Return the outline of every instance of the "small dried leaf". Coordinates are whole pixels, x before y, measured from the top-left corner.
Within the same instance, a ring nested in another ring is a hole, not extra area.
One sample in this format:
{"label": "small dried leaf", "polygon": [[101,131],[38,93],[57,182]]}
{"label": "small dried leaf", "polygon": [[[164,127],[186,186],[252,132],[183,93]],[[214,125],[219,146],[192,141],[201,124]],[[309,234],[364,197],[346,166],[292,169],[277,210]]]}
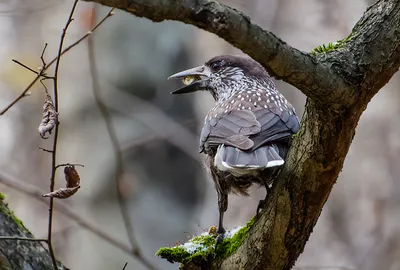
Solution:
{"label": "small dried leaf", "polygon": [[45,100],[43,108],[43,113],[42,120],[38,128],[38,131],[40,135],[43,139],[47,139],[46,135],[47,131],[50,134],[55,125],[57,121],[57,113],[54,106],[51,96],[46,92]]}
{"label": "small dried leaf", "polygon": [[61,188],[50,193],[48,193],[41,196],[43,197],[52,197],[62,199],[68,198],[70,197],[77,192],[80,187],[79,184],[78,186],[71,188]]}
{"label": "small dried leaf", "polygon": [[67,183],[66,182],[66,187],[68,188],[72,188],[80,185],[80,177],[76,170],[74,165],[69,165],[64,168],[65,179]]}

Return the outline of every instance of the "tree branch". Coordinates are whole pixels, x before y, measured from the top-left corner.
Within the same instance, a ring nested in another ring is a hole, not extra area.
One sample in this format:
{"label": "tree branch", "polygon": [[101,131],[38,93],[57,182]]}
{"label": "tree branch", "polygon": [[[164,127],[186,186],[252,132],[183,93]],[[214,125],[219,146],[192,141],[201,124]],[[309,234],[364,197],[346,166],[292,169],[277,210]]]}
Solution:
{"label": "tree branch", "polygon": [[[396,0],[379,0],[365,12],[348,37],[342,40],[329,49],[313,55],[305,53],[291,47],[271,33],[251,23],[249,18],[239,11],[213,1],[205,0],[91,0],[99,3],[119,8],[140,17],[146,17],[157,22],[165,20],[176,20],[191,24],[216,34],[260,62],[272,75],[289,83],[298,88],[309,97],[307,101],[301,128],[292,144],[286,164],[274,185],[263,213],[253,226],[237,251],[227,258],[218,258],[213,261],[211,269],[291,269],[302,251],[316,223],[341,169],[354,135],[359,118],[370,100],[390,79],[398,71],[400,64],[400,2]],[[194,265],[185,265],[184,268],[195,269]]]}
{"label": "tree branch", "polygon": [[[157,22],[165,20],[175,20],[194,25],[210,32],[214,33],[245,52],[259,62],[275,77],[283,80],[296,87],[309,97],[326,105],[343,104],[343,95],[353,93],[347,100],[349,103],[357,101],[357,93],[351,90],[359,87],[359,80],[369,75],[367,66],[371,67],[385,57],[391,68],[380,81],[389,79],[398,69],[398,65],[393,65],[398,59],[400,54],[398,45],[399,37],[398,33],[400,24],[398,16],[391,16],[398,11],[398,2],[394,0],[379,1],[371,7],[356,26],[343,44],[342,48],[327,56],[317,57],[295,49],[271,33],[252,23],[249,17],[237,10],[210,0],[191,1],[177,0],[154,0],[150,1],[136,0],[127,1],[123,0],[85,0],[119,8],[140,17],[145,17]],[[353,53],[367,48],[371,49],[365,54],[358,55]],[[381,43],[385,40],[390,41],[390,44]],[[364,65],[366,69],[362,69],[359,64]],[[378,22],[372,26],[370,22]],[[376,83],[376,85],[382,87],[382,84]],[[382,50],[376,50],[372,48],[379,48]],[[341,76],[345,74],[348,78]],[[377,52],[386,52],[382,54]]]}
{"label": "tree branch", "polygon": [[145,17],[157,22],[168,20],[175,20],[194,25],[217,35],[245,52],[266,67],[270,74],[295,86],[308,96],[318,100],[322,99],[330,103],[338,103],[341,96],[336,89],[346,89],[347,85],[340,77],[335,75],[330,68],[317,62],[314,56],[300,51],[292,47],[271,33],[252,23],[249,17],[237,10],[214,1],[204,0],[197,1],[193,0],[188,1],[184,0],[154,0],[150,1],[136,0],[131,1],[119,0],[86,0],[121,9],[129,12],[139,17]]}
{"label": "tree branch", "polygon": [[[47,239],[35,239],[31,233],[27,230],[23,224],[14,214],[9,208],[2,197],[0,200],[0,253],[0,269],[37,269],[50,270],[54,269],[52,259],[49,255],[49,252],[45,246],[41,242],[47,242]],[[66,268],[57,261],[57,269],[66,269]]]}

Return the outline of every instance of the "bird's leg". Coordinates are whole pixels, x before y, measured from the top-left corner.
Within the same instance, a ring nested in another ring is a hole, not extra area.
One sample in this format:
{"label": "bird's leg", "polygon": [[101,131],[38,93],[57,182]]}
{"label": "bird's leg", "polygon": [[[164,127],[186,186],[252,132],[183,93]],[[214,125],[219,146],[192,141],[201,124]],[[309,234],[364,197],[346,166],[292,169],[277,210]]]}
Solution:
{"label": "bird's leg", "polygon": [[225,175],[224,174],[220,175],[216,173],[216,172],[212,170],[212,176],[215,183],[215,185],[217,192],[218,198],[219,218],[215,248],[215,251],[218,245],[223,239],[225,232],[225,230],[223,226],[223,220],[224,214],[227,209],[228,205],[228,195],[227,191]]}
{"label": "bird's leg", "polygon": [[266,180],[262,176],[262,180],[266,190],[266,193],[265,198],[260,200],[257,207],[256,214],[256,218],[260,217],[259,216],[260,210],[264,208],[266,202],[269,194],[270,194],[271,190],[271,189],[268,184]]}
{"label": "bird's leg", "polygon": [[218,196],[219,216],[219,221],[218,225],[216,242],[215,247],[215,251],[217,247],[219,243],[221,243],[224,237],[225,231],[224,227],[223,226],[223,221],[224,213],[227,209],[228,201],[228,196],[225,191],[220,190],[222,191],[218,191]]}

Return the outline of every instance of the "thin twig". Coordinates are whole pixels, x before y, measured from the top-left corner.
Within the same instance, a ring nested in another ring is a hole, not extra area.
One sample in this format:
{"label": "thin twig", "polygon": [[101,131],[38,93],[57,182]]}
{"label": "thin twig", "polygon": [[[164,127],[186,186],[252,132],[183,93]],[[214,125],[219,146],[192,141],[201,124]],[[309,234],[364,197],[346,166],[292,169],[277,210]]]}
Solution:
{"label": "thin twig", "polygon": [[[122,188],[121,181],[124,173],[122,152],[120,144],[112,122],[112,118],[107,106],[103,101],[100,95],[100,87],[96,63],[96,59],[94,55],[94,50],[93,37],[89,37],[88,42],[89,65],[92,81],[92,88],[96,103],[105,121],[106,127],[112,146],[115,158],[115,179],[118,201],[120,208],[122,217],[131,247],[131,253],[144,265],[149,269],[155,269],[152,265],[143,255],[139,245],[134,235],[133,228],[129,215],[128,209],[123,196],[121,192]],[[94,8],[92,16],[95,17],[95,10]]]}
{"label": "thin twig", "polygon": [[[58,211],[66,216],[71,220],[75,221],[80,226],[86,229],[105,241],[119,249],[134,257],[131,252],[131,248],[113,237],[106,232],[102,230],[91,224],[73,210],[67,207],[63,204],[55,202],[56,206],[55,210]],[[47,199],[41,197],[45,192],[32,185],[25,181],[22,181],[4,173],[5,172],[0,172],[0,183],[19,191],[43,203],[48,203]]]}
{"label": "thin twig", "polygon": [[[78,2],[78,0],[75,0],[71,9],[68,19],[64,28],[61,35],[58,52],[56,60],[53,82],[54,82],[54,87],[53,91],[54,97],[54,106],[56,113],[59,113],[58,104],[58,75],[62,50],[66,32],[69,26],[73,19],[72,18]],[[52,153],[51,175],[50,182],[50,192],[54,192],[56,168],[57,145],[58,139],[59,123],[58,118],[55,125]],[[49,213],[48,224],[48,243],[49,249],[53,263],[54,269],[57,270],[57,265],[52,244],[52,230],[53,218],[54,198],[50,197]],[[44,61],[44,68],[46,65]]]}
{"label": "thin twig", "polygon": [[198,142],[197,136],[193,132],[186,128],[166,114],[159,108],[152,103],[129,94],[122,91],[113,91],[113,93],[107,96],[108,104],[112,109],[120,112],[123,114],[138,120],[149,128],[159,137],[167,141],[198,162],[202,162],[201,156],[198,153],[196,146]]}
{"label": "thin twig", "polygon": [[12,61],[16,63],[17,64],[18,64],[32,72],[43,77],[47,79],[53,79],[53,78],[46,75],[40,72],[36,71],[33,69],[27,66],[19,61],[15,59],[12,59]]}
{"label": "thin twig", "polygon": [[[149,134],[146,136],[139,136],[132,138],[127,139],[127,140],[122,142],[121,144],[121,148],[125,154],[126,151],[127,152],[131,151],[136,148],[136,147],[141,146],[161,140],[165,140],[165,136],[173,136],[178,132],[176,131],[173,133],[166,130],[164,135],[162,136],[161,136],[157,134]],[[189,130],[188,128],[195,125],[197,123],[195,119],[189,119],[191,120],[184,121],[181,123],[181,127],[186,129]],[[144,121],[142,120],[138,120],[142,122]],[[196,159],[196,161],[198,160],[200,159]]]}
{"label": "thin twig", "polygon": [[45,43],[45,45],[42,51],[40,58],[42,62],[42,66],[43,65],[41,69],[41,73],[43,73],[45,66],[46,68],[46,63],[44,59],[44,54],[46,49],[48,45],[48,43]]}
{"label": "thin twig", "polygon": [[55,167],[55,169],[58,169],[59,167],[72,166],[77,166],[84,167],[84,166],[83,164],[71,163],[67,163],[63,164],[60,164]]}
{"label": "thin twig", "polygon": [[[108,14],[98,23],[89,31],[79,39],[64,49],[61,53],[61,55],[62,55],[77,45],[93,33],[100,25],[104,23],[104,21],[110,17],[114,14],[114,8],[112,8]],[[5,113],[20,100],[26,96],[28,96],[26,94],[33,86],[39,79],[42,75],[37,75],[33,81],[23,90],[19,96],[14,99],[11,103],[0,112],[0,115],[3,115]],[[41,73],[47,70],[51,65],[55,63],[58,58],[58,56],[52,60],[47,64],[43,64],[43,66],[41,70]],[[45,47],[46,49],[47,44],[47,42]],[[42,58],[43,54],[42,52]]]}
{"label": "thin twig", "polygon": [[128,262],[126,262],[122,270],[125,270],[128,264]]}
{"label": "thin twig", "polygon": [[47,244],[48,240],[47,239],[43,239],[29,238],[24,237],[10,236],[0,236],[0,240],[14,240],[29,241],[46,242]]}
{"label": "thin twig", "polygon": [[44,151],[45,152],[51,153],[54,151],[46,149],[39,146],[38,149],[40,149]]}
{"label": "thin twig", "polygon": [[2,115],[18,102],[18,101],[27,96],[28,96],[27,93],[32,86],[38,81],[41,76],[42,75],[37,75],[34,80],[30,83],[20,95],[13,101],[4,109],[3,110],[0,114],[1,115]]}

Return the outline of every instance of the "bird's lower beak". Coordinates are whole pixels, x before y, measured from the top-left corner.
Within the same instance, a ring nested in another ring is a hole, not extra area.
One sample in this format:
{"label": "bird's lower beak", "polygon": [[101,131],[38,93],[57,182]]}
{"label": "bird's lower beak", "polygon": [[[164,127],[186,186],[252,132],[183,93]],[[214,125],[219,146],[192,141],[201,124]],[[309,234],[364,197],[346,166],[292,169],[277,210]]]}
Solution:
{"label": "bird's lower beak", "polygon": [[167,79],[182,79],[182,80],[185,85],[185,86],[174,91],[170,93],[173,94],[181,94],[193,92],[206,89],[207,81],[211,74],[211,73],[210,69],[206,66],[202,65],[197,67],[186,70],[172,75]]}

